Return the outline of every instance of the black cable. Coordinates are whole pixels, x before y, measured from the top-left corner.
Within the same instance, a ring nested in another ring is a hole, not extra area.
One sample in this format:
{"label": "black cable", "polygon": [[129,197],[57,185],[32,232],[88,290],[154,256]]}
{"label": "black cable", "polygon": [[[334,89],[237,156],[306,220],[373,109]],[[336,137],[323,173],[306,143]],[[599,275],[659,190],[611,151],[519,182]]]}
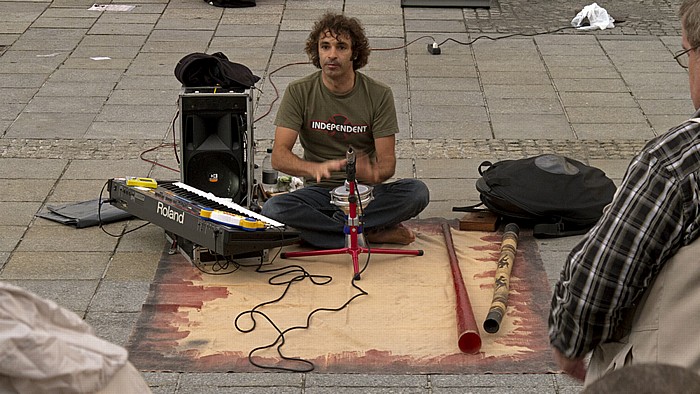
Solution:
{"label": "black cable", "polygon": [[[315,285],[326,285],[332,281],[332,276],[311,274],[299,265],[292,265],[262,271],[260,263],[255,272],[266,273],[281,272],[268,279],[269,284],[277,286],[284,285],[285,289],[279,297],[273,300],[263,302],[246,311],[240,312],[234,320],[234,325],[239,332],[244,333],[252,332],[257,326],[256,316],[263,318],[274,328],[278,335],[272,343],[252,349],[248,355],[248,359],[251,364],[262,369],[295,372],[312,372],[315,366],[311,361],[296,357],[290,357],[283,354],[282,348],[286,340],[285,335],[291,331],[309,328],[312,316],[321,311],[335,312],[345,309],[354,299],[369,294],[356,284],[354,276],[350,284],[359,291],[340,306],[335,308],[321,307],[313,310],[307,315],[306,324],[290,327],[283,330],[275,324],[273,320],[259,309],[265,306],[279,302],[284,298],[293,284],[308,279]],[[279,356],[283,361],[292,366],[280,366],[260,364],[253,359],[257,352],[275,347]],[[239,321],[244,315],[249,315],[252,325],[248,328],[241,328]],[[279,279],[293,274],[291,278],[284,280]],[[281,248],[273,260],[279,255]],[[297,368],[292,365],[297,364]]]}
{"label": "black cable", "polygon": [[428,38],[434,42],[435,42],[435,40],[432,36],[426,35],[417,38],[403,45],[395,47],[383,48],[372,48],[371,51],[383,51],[394,50],[403,49],[416,42],[424,38]]}
{"label": "black cable", "polygon": [[360,225],[362,228],[362,236],[365,242],[365,246],[367,249],[367,258],[363,267],[359,271],[357,275],[361,275],[366,269],[368,267],[371,255],[371,248],[369,244],[369,240],[367,239],[366,234],[364,227],[364,210],[359,192],[358,182],[354,181],[356,187],[354,188],[360,213]]}
{"label": "black cable", "polygon": [[127,231],[123,231],[121,235],[112,234],[107,231],[103,226],[101,215],[102,204],[106,202],[109,203],[115,200],[105,199],[106,200],[101,199],[105,189],[109,183],[107,180],[103,186],[100,192],[98,200],[98,209],[97,211],[99,228],[106,234],[113,237],[118,238],[122,236],[138,230],[151,223],[147,222],[133,229]]}
{"label": "black cable", "polygon": [[[139,156],[142,160],[147,162],[151,164],[159,166],[175,172],[180,172],[179,170],[162,164],[154,160],[151,160],[144,157],[145,154],[165,147],[176,147],[176,143],[163,143],[159,145],[152,148],[147,149],[141,152]],[[179,165],[179,159],[176,152],[175,155]]]}
{"label": "black cable", "polygon": [[175,172],[180,172],[179,169],[175,169],[171,167],[161,164],[159,162],[145,158],[144,155],[149,152],[157,150],[164,147],[172,147],[177,164],[180,165],[180,160],[177,149],[177,143],[175,135],[175,122],[179,115],[179,108],[171,121],[169,131],[171,131],[173,141],[170,143],[161,143],[161,144],[143,151],[139,155],[142,160],[154,165],[162,167],[171,170]]}
{"label": "black cable", "polygon": [[175,122],[177,119],[179,115],[179,108],[176,112],[176,113],[171,122],[171,131],[173,142],[172,142],[174,153],[175,158],[178,165],[180,165],[180,160],[177,149],[177,145],[175,133]]}
{"label": "black cable", "polygon": [[[210,271],[203,268],[207,264],[192,262],[192,265],[196,268],[202,273],[209,275],[215,276],[220,275],[228,275],[234,273],[240,269],[241,265],[236,262],[228,257],[224,257],[224,263],[219,259],[220,255],[213,253],[211,254],[214,255],[215,259]],[[226,271],[230,265],[233,265],[233,269]]]}
{"label": "black cable", "polygon": [[456,43],[460,45],[471,45],[480,39],[488,39],[493,41],[497,41],[497,40],[519,36],[529,37],[534,36],[554,33],[568,29],[575,29],[571,26],[563,26],[565,27],[558,28],[554,30],[536,33],[514,33],[502,36],[496,37],[492,37],[484,35],[479,36],[468,42],[462,42],[452,38],[447,38],[437,45],[440,46],[450,41]]}
{"label": "black cable", "polygon": [[277,72],[287,67],[294,65],[306,65],[312,63],[308,62],[294,62],[283,65],[274,70],[269,73],[268,78],[270,83],[273,88],[275,93],[275,97],[269,105],[267,111],[258,118],[254,119],[253,123],[257,122],[265,117],[270,114],[275,103],[279,98],[279,91],[273,81],[272,76]]}
{"label": "black cable", "polygon": [[[216,253],[209,251],[210,254],[214,256],[215,259],[211,271],[206,270],[202,267],[206,264],[197,264],[193,261],[191,261],[192,265],[201,272],[208,275],[226,275],[231,274],[237,271],[242,267],[254,267],[258,268],[265,264],[263,262],[261,257],[260,263],[254,264],[243,264],[236,261],[230,256],[222,256]],[[264,231],[278,231],[282,237],[280,241],[284,242],[285,238],[284,228],[273,226],[268,228]],[[281,251],[280,247],[277,252],[268,265],[272,263],[279,255]],[[235,266],[231,271],[219,272],[226,269],[231,265]],[[220,262],[220,257],[224,257],[225,263]],[[269,242],[266,240],[262,240],[259,242]]]}

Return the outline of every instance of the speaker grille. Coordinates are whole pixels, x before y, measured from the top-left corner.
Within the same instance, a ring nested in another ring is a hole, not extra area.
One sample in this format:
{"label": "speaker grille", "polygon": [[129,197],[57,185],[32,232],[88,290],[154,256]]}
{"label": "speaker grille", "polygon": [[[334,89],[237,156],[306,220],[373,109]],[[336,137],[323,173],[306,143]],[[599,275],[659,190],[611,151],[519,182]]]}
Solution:
{"label": "speaker grille", "polygon": [[187,164],[187,179],[186,184],[201,190],[210,192],[216,196],[226,198],[231,198],[235,201],[238,201],[244,191],[241,176],[243,170],[230,152],[216,152],[206,151],[197,153],[191,157]]}
{"label": "speaker grille", "polygon": [[203,93],[194,93],[180,95],[181,139],[182,160],[180,164],[182,182],[191,186],[223,198],[231,198],[237,203],[247,202],[253,181],[252,163],[247,163],[248,157],[246,150],[252,142],[252,129],[248,123],[250,111],[250,94],[230,93],[207,94]]}

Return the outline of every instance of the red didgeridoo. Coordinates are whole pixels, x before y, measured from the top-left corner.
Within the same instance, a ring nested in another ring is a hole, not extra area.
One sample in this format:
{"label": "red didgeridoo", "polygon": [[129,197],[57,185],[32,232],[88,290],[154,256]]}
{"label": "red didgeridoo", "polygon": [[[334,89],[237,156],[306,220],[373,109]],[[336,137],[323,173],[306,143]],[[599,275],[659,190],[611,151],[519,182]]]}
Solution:
{"label": "red didgeridoo", "polygon": [[448,223],[443,223],[442,228],[449,257],[450,264],[456,296],[456,311],[458,330],[458,346],[461,351],[465,353],[475,354],[480,351],[481,341],[477,325],[461,272],[455,251],[450,227]]}

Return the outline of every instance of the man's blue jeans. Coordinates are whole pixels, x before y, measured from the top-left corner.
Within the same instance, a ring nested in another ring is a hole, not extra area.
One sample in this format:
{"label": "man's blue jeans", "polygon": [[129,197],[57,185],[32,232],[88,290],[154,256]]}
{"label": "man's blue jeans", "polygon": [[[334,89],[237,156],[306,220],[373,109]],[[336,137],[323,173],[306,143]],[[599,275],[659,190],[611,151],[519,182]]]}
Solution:
{"label": "man's blue jeans", "polygon": [[[347,222],[344,212],[338,207],[332,204],[331,189],[317,186],[307,186],[307,187],[288,193],[272,197],[263,205],[262,214],[300,231],[302,239],[315,247],[324,249],[341,248],[345,246],[344,228]],[[360,210],[358,203],[358,215],[364,211],[362,218],[364,231],[391,227],[418,215],[429,204],[429,192],[427,187],[422,181],[415,179],[402,179],[394,182],[374,185],[373,190],[374,199]]]}

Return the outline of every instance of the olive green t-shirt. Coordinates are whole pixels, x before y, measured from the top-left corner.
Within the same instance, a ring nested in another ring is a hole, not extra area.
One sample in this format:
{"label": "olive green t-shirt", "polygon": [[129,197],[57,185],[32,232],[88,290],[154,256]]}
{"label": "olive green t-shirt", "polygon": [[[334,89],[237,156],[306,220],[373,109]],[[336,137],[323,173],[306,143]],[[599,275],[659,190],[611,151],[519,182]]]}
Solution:
{"label": "olive green t-shirt", "polygon": [[[300,143],[304,150],[304,160],[318,162],[344,158],[350,144],[356,152],[365,152],[373,158],[376,154],[374,139],[388,136],[398,133],[398,124],[393,95],[390,87],[356,71],[355,87],[349,93],[342,95],[332,94],[322,82],[321,70],[289,84],[285,92],[275,119],[275,125],[298,131]],[[320,186],[339,186],[346,178],[346,172],[340,171],[332,174],[332,179],[321,181]],[[315,183],[315,179],[307,179],[307,183]]]}

